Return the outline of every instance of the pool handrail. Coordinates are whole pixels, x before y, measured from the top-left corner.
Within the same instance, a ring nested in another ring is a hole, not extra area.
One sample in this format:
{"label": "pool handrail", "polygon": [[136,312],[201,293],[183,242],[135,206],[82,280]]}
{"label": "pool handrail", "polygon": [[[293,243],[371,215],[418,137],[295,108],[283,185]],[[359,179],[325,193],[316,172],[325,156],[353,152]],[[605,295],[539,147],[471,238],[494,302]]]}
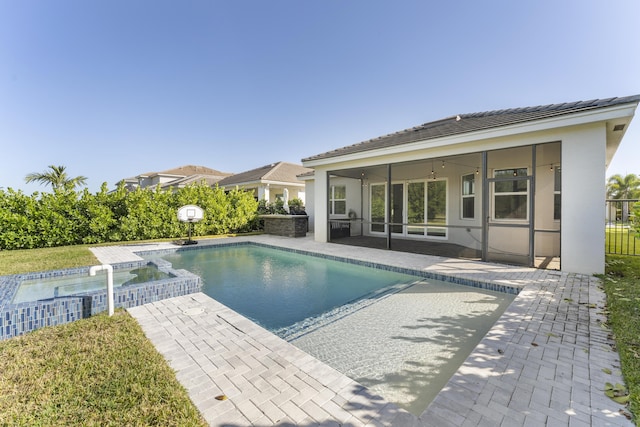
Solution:
{"label": "pool handrail", "polygon": [[108,315],[111,316],[114,314],[114,302],[113,279],[113,267],[109,264],[101,264],[103,265],[91,266],[89,270],[89,276],[95,276],[96,272],[106,270],[107,274],[107,301]]}

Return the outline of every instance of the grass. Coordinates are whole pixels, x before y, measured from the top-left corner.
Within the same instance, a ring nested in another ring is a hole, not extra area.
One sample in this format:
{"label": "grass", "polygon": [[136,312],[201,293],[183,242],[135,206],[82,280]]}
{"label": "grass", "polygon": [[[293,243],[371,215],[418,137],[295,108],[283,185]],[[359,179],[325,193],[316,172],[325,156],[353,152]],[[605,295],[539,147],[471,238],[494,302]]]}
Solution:
{"label": "grass", "polygon": [[640,255],[640,240],[637,233],[633,230],[625,229],[607,229],[605,236],[605,249],[606,253],[622,255]]}
{"label": "grass", "polygon": [[162,357],[147,339],[135,320],[122,310],[118,310],[114,316],[99,315],[60,326],[44,328],[23,336],[0,342],[0,425],[33,426],[74,425],[97,426],[145,425],[174,426],[178,425],[201,426],[207,425],[189,399],[188,395]]}
{"label": "grass", "polygon": [[100,264],[99,262],[87,246],[69,246],[63,247],[22,250],[0,251],[0,275],[5,275],[70,268]]}
{"label": "grass", "polygon": [[[114,316],[100,315],[59,326],[44,328],[25,335],[0,342],[0,425],[33,426],[81,425],[88,426],[154,425],[161,426],[185,425],[194,426],[207,425],[176,378],[175,374],[143,333],[136,321],[124,311],[118,310]],[[0,275],[71,268],[99,264],[87,245],[25,250],[0,251]]]}
{"label": "grass", "polygon": [[625,382],[629,392],[629,408],[636,417],[636,423],[640,417],[640,257],[631,256],[607,255],[606,273],[603,279],[604,288],[607,296],[608,321],[613,331],[616,344],[621,360],[621,368]]}
{"label": "grass", "polygon": [[[103,246],[123,245],[128,243],[137,244],[152,242],[169,242],[177,239],[159,239],[157,240],[150,240],[130,242],[122,242],[94,245],[80,245],[49,248],[17,250],[0,250],[0,275],[6,275],[54,270],[87,266],[101,264],[88,247]],[[237,234],[226,234],[224,235],[194,236],[194,239],[207,239],[229,237],[233,237]],[[253,232],[249,233],[243,233],[243,235],[250,235],[263,234],[259,232]]]}

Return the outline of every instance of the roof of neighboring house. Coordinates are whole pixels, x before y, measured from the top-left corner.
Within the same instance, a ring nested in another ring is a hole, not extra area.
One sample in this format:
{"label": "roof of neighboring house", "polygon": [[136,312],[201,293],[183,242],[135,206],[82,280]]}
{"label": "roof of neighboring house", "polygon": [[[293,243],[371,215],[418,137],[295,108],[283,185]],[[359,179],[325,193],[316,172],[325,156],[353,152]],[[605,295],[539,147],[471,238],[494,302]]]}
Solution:
{"label": "roof of neighboring house", "polygon": [[254,169],[236,174],[225,178],[218,182],[218,185],[223,186],[237,185],[264,182],[292,182],[294,183],[298,181],[297,177],[298,175],[312,171],[312,169],[304,167],[300,165],[284,162],[277,162]]}
{"label": "roof of neighboring house", "polygon": [[209,175],[225,177],[233,174],[224,172],[223,172],[206,167],[202,166],[190,165],[185,165],[179,167],[159,172],[151,172],[139,175],[141,177],[151,177],[161,175],[172,175],[185,177],[195,175]]}
{"label": "roof of neighboring house", "polygon": [[204,180],[209,185],[213,185],[222,179],[231,175],[231,173],[223,172],[203,166],[187,165],[159,172],[150,172],[141,174],[134,177],[126,178],[122,180],[127,184],[132,184],[136,187],[142,177],[148,179],[160,176],[174,178],[171,180],[162,184],[161,188],[165,189],[172,186],[177,187],[182,187],[191,183],[198,183]]}
{"label": "roof of neighboring house", "polygon": [[163,184],[161,186],[162,189],[166,189],[170,187],[183,187],[189,184],[198,184],[204,181],[207,185],[212,186],[219,182],[223,177],[216,175],[211,175],[199,174],[176,179]]}
{"label": "roof of neighboring house", "polygon": [[477,131],[561,116],[619,105],[640,102],[640,94],[635,96],[621,97],[536,106],[532,107],[498,110],[476,113],[456,115],[383,136],[302,159],[302,162],[323,159],[395,146],[415,142],[462,134]]}

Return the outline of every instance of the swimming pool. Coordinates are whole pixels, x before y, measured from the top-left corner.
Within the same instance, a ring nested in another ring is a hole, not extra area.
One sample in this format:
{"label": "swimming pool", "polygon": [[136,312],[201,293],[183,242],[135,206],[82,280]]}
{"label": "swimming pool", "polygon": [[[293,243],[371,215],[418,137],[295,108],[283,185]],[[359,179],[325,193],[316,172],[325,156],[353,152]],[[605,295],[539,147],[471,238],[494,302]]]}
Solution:
{"label": "swimming pool", "polygon": [[461,280],[457,284],[430,278],[428,272],[409,273],[403,269],[384,266],[378,268],[289,252],[274,248],[250,245],[184,250],[162,257],[176,268],[183,268],[202,276],[203,292],[268,329],[325,363],[416,415],[420,415],[512,301],[517,294],[484,289],[481,283]]}
{"label": "swimming pool", "polygon": [[287,328],[293,326],[304,327],[304,321],[338,309],[346,304],[355,303],[364,297],[373,298],[387,291],[402,288],[420,279],[416,276],[351,264],[317,257],[307,256],[271,248],[249,245],[179,251],[161,257],[171,263],[174,269],[185,269],[200,276],[203,280],[203,292],[264,327],[281,335],[289,333]]}

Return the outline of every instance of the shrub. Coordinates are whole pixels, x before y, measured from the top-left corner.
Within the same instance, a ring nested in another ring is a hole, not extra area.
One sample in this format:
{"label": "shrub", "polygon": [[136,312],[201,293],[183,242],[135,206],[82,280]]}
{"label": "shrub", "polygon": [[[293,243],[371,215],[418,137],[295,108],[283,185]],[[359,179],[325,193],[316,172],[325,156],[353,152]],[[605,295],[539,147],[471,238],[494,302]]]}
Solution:
{"label": "shrub", "polygon": [[194,204],[203,208],[205,215],[203,220],[194,226],[195,235],[222,234],[251,230],[255,223],[258,204],[251,193],[236,189],[227,193],[217,186],[213,188],[203,183],[190,185],[176,190],[163,191],[159,188],[128,191],[122,183],[113,191],[109,193],[105,182],[98,193],[92,194],[86,189],[81,192],[66,189],[56,190],[51,193],[34,193],[30,196],[12,189],[0,190],[0,249],[26,249],[88,243],[98,243],[126,240],[130,241],[163,238],[175,238],[187,235],[187,225],[179,222],[177,212],[179,207],[188,204]]}

